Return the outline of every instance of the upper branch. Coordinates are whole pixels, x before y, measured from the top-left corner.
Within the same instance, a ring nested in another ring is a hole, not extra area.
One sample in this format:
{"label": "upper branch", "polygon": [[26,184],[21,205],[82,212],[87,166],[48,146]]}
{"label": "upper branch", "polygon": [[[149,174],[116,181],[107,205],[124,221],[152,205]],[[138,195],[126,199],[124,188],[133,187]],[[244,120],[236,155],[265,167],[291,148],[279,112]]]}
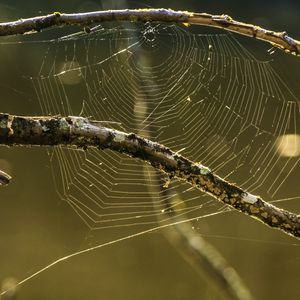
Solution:
{"label": "upper branch", "polygon": [[209,26],[219,28],[265,41],[270,43],[274,46],[288,53],[295,55],[300,56],[300,42],[288,36],[286,32],[276,32],[262,28],[258,26],[237,21],[226,15],[215,15],[204,13],[196,13],[184,11],[176,11],[169,9],[127,9],[121,10],[96,11],[92,12],[68,14],[56,12],[52,14],[13,21],[12,22],[0,23],[0,36],[38,32],[44,29],[56,26],[78,25],[83,26],[90,25],[94,23],[109,21],[154,22],[162,22],[185,23],[197,25]]}
{"label": "upper branch", "polygon": [[243,190],[237,186],[226,181],[215,174],[208,168],[202,165],[193,162],[160,144],[141,137],[133,133],[126,133],[101,126],[99,122],[80,117],[22,117],[6,114],[0,114],[0,144],[11,145],[57,145],[74,146],[85,149],[89,147],[96,147],[99,149],[110,149],[142,160],[147,162],[157,169],[165,173],[171,178],[177,178],[186,182],[224,203],[229,205],[237,210],[253,217],[274,228],[280,229],[286,233],[295,237],[300,238],[300,215],[295,214],[276,207],[266,202],[262,199]]}

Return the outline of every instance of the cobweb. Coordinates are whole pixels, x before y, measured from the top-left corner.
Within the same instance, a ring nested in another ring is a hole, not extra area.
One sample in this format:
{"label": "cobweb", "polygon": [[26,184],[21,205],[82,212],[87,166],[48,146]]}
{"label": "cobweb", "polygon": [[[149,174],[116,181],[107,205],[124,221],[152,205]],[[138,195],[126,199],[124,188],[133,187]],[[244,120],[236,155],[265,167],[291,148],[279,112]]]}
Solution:
{"label": "cobweb", "polygon": [[[34,63],[29,67],[20,66],[20,72],[26,84],[26,91],[38,102],[39,111],[34,102],[35,114],[42,115],[84,116],[99,121],[105,126],[128,132],[133,132],[165,145],[195,162],[200,162],[225,179],[268,201],[285,205],[299,202],[299,163],[300,151],[299,118],[299,101],[274,68],[270,54],[264,53],[262,61],[247,50],[233,34],[209,34],[179,25],[151,24],[136,25],[125,23],[119,26],[106,24],[66,35],[65,31],[50,30],[44,34],[23,36],[19,43],[12,42],[13,46],[22,48],[20,53],[30,53],[34,58]],[[188,219],[197,230],[197,220],[222,213],[230,213],[230,209],[209,196],[180,181],[169,181],[168,177],[142,162],[109,150],[88,149],[84,151],[75,148],[54,147],[47,149],[56,191],[60,200],[66,202],[91,231],[112,229],[109,233],[119,231],[108,240],[74,249],[43,267],[28,271],[18,285],[28,281],[57,264],[77,255],[163,228]],[[1,42],[1,47],[11,47]]]}
{"label": "cobweb", "polygon": [[[101,121],[106,126],[129,132],[135,132],[167,146],[194,161],[203,163],[219,175],[249,191],[271,201],[295,200],[299,199],[299,191],[294,188],[298,174],[297,167],[299,160],[299,104],[297,99],[276,73],[268,61],[259,61],[238,42],[232,34],[202,34],[174,25],[157,25],[147,24],[138,26],[128,25],[108,28],[98,26],[89,30],[38,43],[40,56],[35,59],[41,69],[27,77],[35,92],[43,115],[78,115]],[[189,218],[209,215],[217,211],[221,213],[229,210],[209,197],[181,182],[170,182],[151,167],[145,167],[144,163],[109,150],[89,149],[85,151],[57,147],[48,150],[57,191],[61,200],[67,202],[83,221],[92,229],[101,229],[111,227],[136,226],[174,221],[183,214]],[[172,217],[166,213],[166,202],[168,210],[177,211]]]}

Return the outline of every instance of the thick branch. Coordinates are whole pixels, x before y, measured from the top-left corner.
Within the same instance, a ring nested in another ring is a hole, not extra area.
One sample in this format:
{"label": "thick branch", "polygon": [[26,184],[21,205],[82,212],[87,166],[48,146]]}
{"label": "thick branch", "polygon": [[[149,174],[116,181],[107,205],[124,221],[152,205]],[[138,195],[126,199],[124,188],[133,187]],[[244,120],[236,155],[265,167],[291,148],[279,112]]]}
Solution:
{"label": "thick branch", "polygon": [[288,36],[286,32],[276,32],[262,28],[258,26],[233,20],[229,15],[213,15],[205,13],[196,13],[184,11],[176,11],[169,9],[126,9],[124,10],[94,11],[94,12],[68,14],[56,12],[45,16],[41,16],[4,23],[0,23],[0,35],[3,36],[33,32],[38,32],[44,29],[56,26],[60,26],[75,25],[84,26],[102,22],[110,21],[153,22],[164,22],[183,23],[214,27],[223,29],[264,41],[270,43],[274,46],[288,53],[300,56],[300,42]]}
{"label": "thick branch", "polygon": [[74,146],[85,149],[89,147],[96,147],[99,149],[110,149],[143,160],[147,162],[157,169],[165,173],[171,178],[177,178],[186,182],[226,204],[261,221],[265,224],[271,227],[280,229],[286,233],[298,238],[300,237],[300,216],[276,207],[266,202],[258,196],[255,196],[228,182],[216,175],[208,168],[202,165],[193,162],[164,146],[141,137],[133,133],[126,133],[101,126],[99,122],[79,117],[23,117],[6,114],[0,114],[0,144],[11,145],[47,145],[52,146],[57,145]]}
{"label": "thick branch", "polygon": [[255,299],[245,285],[243,281],[233,268],[232,268],[215,248],[206,241],[198,234],[194,232],[190,224],[184,223],[174,225],[176,230],[168,230],[169,239],[173,244],[176,243],[176,249],[180,251],[185,258],[198,272],[207,274],[208,279],[212,279],[216,286],[221,288],[219,291],[223,298],[229,299],[250,300]]}

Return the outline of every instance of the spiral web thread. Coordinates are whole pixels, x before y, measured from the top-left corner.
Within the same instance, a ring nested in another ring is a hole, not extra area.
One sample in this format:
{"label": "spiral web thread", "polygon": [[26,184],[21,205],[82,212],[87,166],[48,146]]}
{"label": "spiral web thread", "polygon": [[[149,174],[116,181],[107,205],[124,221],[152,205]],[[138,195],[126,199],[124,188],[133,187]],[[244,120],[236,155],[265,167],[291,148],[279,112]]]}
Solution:
{"label": "spiral web thread", "polygon": [[[29,77],[44,115],[79,115],[102,121],[104,125],[128,132],[136,132],[169,147],[194,161],[200,161],[221,176],[254,194],[258,194],[270,201],[298,200],[300,191],[295,188],[299,158],[299,102],[267,61],[259,61],[230,34],[198,34],[174,25],[146,25],[108,28],[96,27],[89,34],[84,32],[39,44],[41,70]],[[182,213],[191,217],[208,215],[217,211],[221,213],[227,209],[209,197],[180,182],[165,183],[169,193],[158,187],[157,171],[149,167],[145,173],[144,163],[108,150],[103,151],[93,150],[82,151],[57,147],[49,151],[58,194],[62,200],[67,201],[84,222],[92,229],[140,225],[175,221]],[[164,215],[166,200],[170,209],[176,209],[177,216],[161,219],[156,216]]]}

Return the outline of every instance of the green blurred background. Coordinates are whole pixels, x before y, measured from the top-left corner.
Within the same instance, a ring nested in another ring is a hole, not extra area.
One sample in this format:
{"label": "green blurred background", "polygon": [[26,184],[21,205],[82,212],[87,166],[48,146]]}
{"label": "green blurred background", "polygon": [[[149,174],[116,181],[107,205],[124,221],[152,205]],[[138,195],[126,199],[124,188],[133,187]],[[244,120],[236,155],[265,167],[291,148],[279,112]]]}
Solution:
{"label": "green blurred background", "polygon": [[[51,173],[49,159],[45,150],[38,148],[13,148],[1,147],[0,167],[10,173],[13,177],[12,184],[0,190],[1,205],[0,216],[1,221],[0,232],[0,282],[3,287],[16,280],[21,280],[48,264],[57,259],[85,248],[116,239],[132,233],[126,229],[112,229],[97,231],[90,231],[66,203],[61,201],[56,193]],[[16,299],[221,299],[212,287],[189,266],[159,231],[102,248],[96,251],[62,262],[21,286],[17,292]],[[299,299],[300,293],[298,286],[300,262],[299,242],[238,213],[231,213],[208,218],[202,221],[199,231],[219,250],[245,281],[257,299]],[[49,13],[55,11],[72,12],[129,7],[162,7],[214,13],[226,13],[239,20],[253,23],[275,30],[286,30],[290,35],[300,38],[299,25],[300,1],[125,1],[10,1],[0,2],[0,22]],[[28,66],[35,63],[34,52],[18,57],[13,49],[2,45],[0,61],[0,77],[4,79],[5,85],[0,82],[1,94],[1,112],[28,115],[40,113],[36,101],[29,96],[29,92],[17,80],[15,71],[26,72],[18,67],[25,58]],[[274,57],[276,67],[291,89],[299,96],[299,59],[278,53]],[[251,42],[249,45],[255,53],[255,46],[265,53],[269,47],[261,42]],[[284,204],[286,208],[298,212],[300,206],[296,201]]]}

